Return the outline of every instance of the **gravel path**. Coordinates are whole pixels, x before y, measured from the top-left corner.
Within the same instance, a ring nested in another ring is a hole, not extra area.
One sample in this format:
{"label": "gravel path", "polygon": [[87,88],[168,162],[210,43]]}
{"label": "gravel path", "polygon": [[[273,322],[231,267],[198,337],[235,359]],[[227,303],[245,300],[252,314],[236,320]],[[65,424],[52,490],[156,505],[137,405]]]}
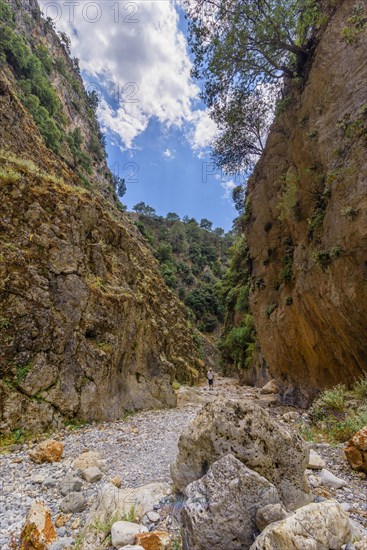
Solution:
{"label": "gravel path", "polygon": [[88,502],[87,510],[79,514],[74,514],[76,520],[68,526],[57,529],[58,536],[76,536],[87,514],[99,493],[104,483],[115,476],[120,476],[122,480],[122,487],[134,487],[147,484],[154,481],[170,481],[169,466],[176,456],[178,438],[189,422],[196,414],[198,407],[190,405],[183,408],[166,410],[141,412],[122,421],[91,426],[70,431],[64,430],[51,437],[61,438],[64,444],[63,460],[59,463],[36,465],[28,458],[28,445],[23,445],[22,449],[0,457],[0,550],[11,550],[10,540],[16,540],[20,532],[30,505],[34,498],[44,501],[51,510],[54,520],[59,512],[59,504],[62,498],[58,486],[70,469],[73,459],[86,450],[98,451],[107,463],[102,481],[91,484],[84,482],[82,491]]}

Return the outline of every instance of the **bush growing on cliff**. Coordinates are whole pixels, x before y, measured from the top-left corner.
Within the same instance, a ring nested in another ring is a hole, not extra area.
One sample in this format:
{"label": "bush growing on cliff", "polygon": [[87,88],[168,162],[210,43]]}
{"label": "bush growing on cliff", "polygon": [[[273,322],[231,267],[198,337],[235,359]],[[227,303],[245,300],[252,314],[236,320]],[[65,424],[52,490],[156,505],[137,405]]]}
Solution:
{"label": "bush growing on cliff", "polygon": [[[29,110],[47,146],[54,151],[58,152],[62,139],[62,133],[60,126],[62,119],[58,117],[61,107],[60,102],[48,79],[48,71],[52,70],[45,49],[37,49],[38,57],[33,53],[22,37],[16,34],[10,26],[0,23],[0,53],[4,54],[7,61],[12,67],[19,80],[23,103]],[[4,13],[3,2],[0,3],[0,15]]]}

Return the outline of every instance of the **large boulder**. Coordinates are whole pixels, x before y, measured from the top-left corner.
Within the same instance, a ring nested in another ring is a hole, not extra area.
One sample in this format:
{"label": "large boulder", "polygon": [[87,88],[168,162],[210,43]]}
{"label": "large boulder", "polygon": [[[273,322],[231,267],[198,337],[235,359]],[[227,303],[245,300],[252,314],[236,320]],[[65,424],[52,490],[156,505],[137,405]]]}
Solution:
{"label": "large boulder", "polygon": [[41,502],[34,501],[27,516],[26,521],[21,533],[20,540],[20,550],[46,550],[56,538],[56,532],[52,522],[50,510]]}
{"label": "large boulder", "polygon": [[266,479],[244,465],[232,455],[228,455],[213,464],[207,474],[199,480],[192,483],[186,488],[187,500],[182,512],[183,530],[182,534],[184,550],[221,550],[225,549],[238,550],[249,548],[254,539],[254,534],[258,532],[256,525],[256,514],[257,510],[271,504],[279,503],[279,496],[275,487]]}
{"label": "large boulder", "polygon": [[183,493],[188,484],[202,477],[216,460],[228,454],[232,454],[244,464],[264,477],[275,485],[285,506],[292,509],[310,502],[304,472],[308,463],[309,452],[306,444],[300,437],[281,426],[260,406],[250,401],[224,400],[205,405],[180,438],[177,460],[171,466],[171,475],[177,489]]}
{"label": "large boulder", "polygon": [[339,503],[332,501],[326,501],[321,503],[314,503],[299,509],[294,513],[285,519],[269,525],[255,541],[250,550],[267,550],[272,549],[301,550],[340,550],[340,548],[351,540],[351,534],[348,514],[343,510]]}
{"label": "large boulder", "polygon": [[347,459],[351,467],[355,470],[360,471],[367,472],[367,426],[364,427],[352,437],[344,451]]}
{"label": "large boulder", "polygon": [[54,463],[55,462],[59,462],[61,459],[63,451],[63,443],[60,441],[50,439],[42,442],[33,449],[29,451],[29,456],[35,463],[40,464],[46,462]]}

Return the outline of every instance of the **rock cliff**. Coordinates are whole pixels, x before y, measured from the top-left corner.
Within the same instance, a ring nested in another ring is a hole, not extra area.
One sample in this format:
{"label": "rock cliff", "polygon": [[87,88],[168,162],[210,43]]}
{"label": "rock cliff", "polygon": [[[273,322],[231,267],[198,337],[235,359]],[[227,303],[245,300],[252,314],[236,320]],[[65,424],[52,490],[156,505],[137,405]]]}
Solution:
{"label": "rock cliff", "polygon": [[304,404],[319,390],[340,382],[348,384],[367,369],[367,140],[367,59],[365,54],[367,46],[366,10],[362,3],[358,6],[354,0],[345,0],[340,3],[319,39],[305,82],[293,86],[279,106],[281,111],[271,130],[265,151],[249,183],[246,205],[247,237],[250,254],[252,285],[250,300],[262,352],[272,374],[279,379],[284,399]]}
{"label": "rock cliff", "polygon": [[[54,30],[46,27],[33,0],[23,0],[13,12],[3,0],[0,7],[2,38],[0,45],[2,64],[0,70],[0,188],[0,432],[12,429],[37,430],[56,426],[65,421],[94,420],[111,420],[121,417],[127,409],[174,406],[176,397],[171,385],[173,381],[193,383],[197,378],[200,365],[184,308],[162,279],[156,262],[136,229],[119,209],[103,150],[97,148],[98,126],[79,76]],[[33,54],[42,51],[43,59],[52,60],[48,75],[40,68],[40,81],[57,105],[55,113],[37,90],[27,93],[34,83],[24,84],[27,76],[19,66],[13,29],[16,23],[22,32],[24,63],[35,63]],[[48,112],[38,110],[37,98],[47,104]],[[50,141],[46,129],[51,129],[58,141]],[[62,65],[65,77],[59,71],[57,59],[65,59]]]}

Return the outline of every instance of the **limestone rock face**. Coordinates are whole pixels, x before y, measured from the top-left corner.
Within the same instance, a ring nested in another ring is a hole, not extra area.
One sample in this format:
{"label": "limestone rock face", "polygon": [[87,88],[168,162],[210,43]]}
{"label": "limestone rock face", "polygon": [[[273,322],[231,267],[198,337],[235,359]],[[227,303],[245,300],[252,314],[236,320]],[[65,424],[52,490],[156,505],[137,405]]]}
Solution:
{"label": "limestone rock face", "polygon": [[51,463],[60,461],[62,456],[64,446],[61,441],[51,440],[46,440],[37,445],[34,449],[30,450],[29,453],[30,458],[35,462],[39,464],[46,462],[50,462]]}
{"label": "limestone rock face", "polygon": [[[55,64],[49,82],[60,102],[60,119],[65,119],[63,145],[57,154],[48,149],[31,115],[20,101],[18,77],[7,63],[0,66],[0,158],[1,174],[11,174],[1,178],[0,223],[1,259],[0,266],[0,306],[2,323],[0,339],[0,432],[18,429],[40,431],[61,425],[68,418],[98,421],[118,419],[128,410],[176,405],[176,397],[172,387],[172,382],[193,383],[198,380],[200,364],[185,308],[163,281],[157,262],[137,229],[124,213],[111,183],[112,175],[108,170],[104,150],[97,155],[89,145],[98,138],[98,126],[82,82],[56,32],[51,27],[46,31],[36,0],[9,1],[17,30],[34,51],[44,48],[63,65],[68,77],[61,77]],[[81,167],[72,156],[66,136],[80,130],[81,151],[90,159],[90,171],[80,176]]]}
{"label": "limestone rock face", "polygon": [[50,510],[43,504],[35,501],[32,505],[27,517],[20,537],[21,541],[20,550],[46,550],[49,546],[56,538],[56,532],[52,523]]}
{"label": "limestone rock face", "polygon": [[227,454],[231,454],[244,464],[264,477],[276,487],[283,502],[288,508],[297,507],[309,502],[304,472],[308,462],[308,448],[301,438],[289,432],[283,427],[276,423],[262,407],[250,401],[226,400],[205,405],[180,438],[177,460],[171,466],[171,475],[177,489],[184,492],[188,484],[202,477],[213,463]]}
{"label": "limestone rock face", "polygon": [[343,510],[339,503],[332,501],[326,501],[321,503],[315,503],[302,507],[284,520],[271,524],[265,529],[252,545],[250,550],[267,550],[276,548],[290,550],[298,550],[302,549],[313,550],[339,550],[342,546],[350,541],[351,537],[349,518],[348,514]]}
{"label": "limestone rock face", "polygon": [[348,461],[350,465],[354,470],[366,472],[367,474],[367,426],[364,427],[352,437],[344,451]]}
{"label": "limestone rock face", "polygon": [[279,115],[270,132],[265,151],[249,181],[246,205],[246,236],[249,249],[252,281],[250,303],[263,356],[269,368],[270,374],[278,380],[282,397],[286,403],[296,403],[306,406],[317,392],[340,382],[348,385],[366,371],[367,321],[367,222],[366,92],[367,66],[365,53],[367,48],[367,31],[361,32],[359,42],[347,44],[342,35],[355,5],[355,0],[343,0],[339,5],[319,40],[305,84],[291,93],[285,113]]}
{"label": "limestone rock face", "polygon": [[270,504],[274,504],[279,502],[278,492],[269,481],[244,465],[231,455],[227,455],[213,464],[207,474],[199,480],[192,483],[186,488],[187,499],[182,513],[183,529],[182,536],[184,550],[206,550],[210,547],[214,550],[221,550],[225,548],[233,550],[240,550],[250,547],[257,529],[255,519],[257,509]]}

